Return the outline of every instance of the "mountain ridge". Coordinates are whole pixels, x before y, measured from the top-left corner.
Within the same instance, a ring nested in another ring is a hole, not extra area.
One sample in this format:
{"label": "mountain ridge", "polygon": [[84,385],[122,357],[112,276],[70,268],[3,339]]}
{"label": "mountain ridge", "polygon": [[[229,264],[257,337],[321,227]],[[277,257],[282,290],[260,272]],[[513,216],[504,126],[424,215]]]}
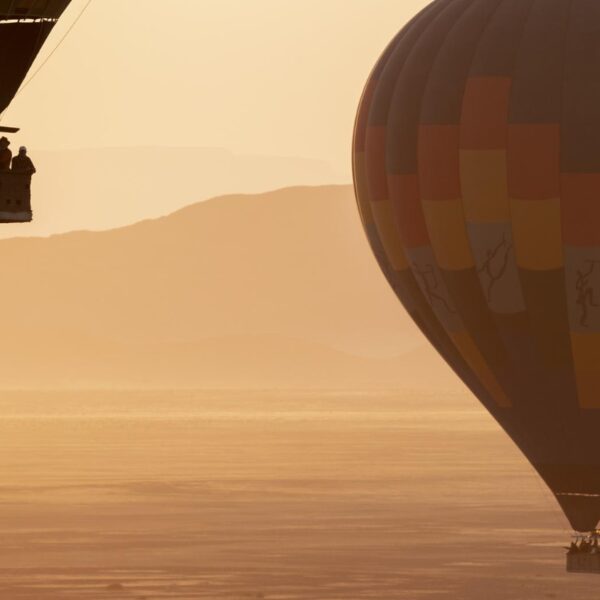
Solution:
{"label": "mountain ridge", "polygon": [[12,320],[6,322],[0,348],[0,385],[31,387],[159,386],[188,387],[374,387],[434,387],[426,373],[437,373],[442,389],[455,380],[418,332],[387,285],[371,253],[359,221],[351,186],[299,186],[258,194],[231,194],[186,206],[169,215],[106,231],[76,231],[44,237],[28,237],[0,240],[0,276],[8,284],[0,300],[0,311]]}

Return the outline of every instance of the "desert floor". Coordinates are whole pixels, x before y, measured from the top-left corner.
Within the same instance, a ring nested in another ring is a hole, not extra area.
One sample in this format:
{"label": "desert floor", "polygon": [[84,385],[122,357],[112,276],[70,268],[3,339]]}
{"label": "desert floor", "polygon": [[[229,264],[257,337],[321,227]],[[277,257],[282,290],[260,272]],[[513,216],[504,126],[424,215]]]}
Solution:
{"label": "desert floor", "polygon": [[4,393],[0,400],[0,600],[103,599],[215,599],[318,600],[393,599],[528,600],[589,597],[600,577],[565,574],[563,545],[571,540],[567,525],[551,496],[506,436],[466,393],[442,398],[421,393],[209,392],[76,392],[70,393]]}

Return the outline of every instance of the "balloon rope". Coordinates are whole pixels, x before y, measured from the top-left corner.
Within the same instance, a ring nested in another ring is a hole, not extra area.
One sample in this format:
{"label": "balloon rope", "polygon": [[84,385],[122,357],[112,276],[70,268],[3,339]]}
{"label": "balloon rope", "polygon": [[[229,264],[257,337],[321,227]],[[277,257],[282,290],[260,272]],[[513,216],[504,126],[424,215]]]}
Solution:
{"label": "balloon rope", "polygon": [[15,95],[16,98],[34,79],[45,66],[60,47],[78,23],[91,4],[93,0],[88,0],[87,2],[77,17],[50,53],[32,74],[23,84]]}

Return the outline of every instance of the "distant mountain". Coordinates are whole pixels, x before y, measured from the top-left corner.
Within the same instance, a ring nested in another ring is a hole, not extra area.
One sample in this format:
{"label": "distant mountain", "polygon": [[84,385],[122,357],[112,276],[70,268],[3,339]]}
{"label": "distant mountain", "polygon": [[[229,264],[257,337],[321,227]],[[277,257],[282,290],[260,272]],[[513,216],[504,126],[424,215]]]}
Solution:
{"label": "distant mountain", "polygon": [[33,199],[35,218],[33,223],[0,229],[0,238],[19,236],[45,235],[82,229],[105,230],[168,214],[188,204],[190,199],[203,200],[244,189],[248,194],[290,185],[313,185],[349,182],[348,176],[336,173],[327,161],[294,157],[240,155],[220,148],[185,148],[143,147],[42,151],[30,150],[38,171],[33,182]]}
{"label": "distant mountain", "polygon": [[434,352],[430,350],[386,284],[365,241],[350,186],[288,188],[265,194],[227,196],[189,206],[169,216],[106,232],[78,232],[43,238],[0,240],[0,276],[4,283],[0,304],[4,320],[0,349],[0,387],[299,387],[448,389],[460,385]]}

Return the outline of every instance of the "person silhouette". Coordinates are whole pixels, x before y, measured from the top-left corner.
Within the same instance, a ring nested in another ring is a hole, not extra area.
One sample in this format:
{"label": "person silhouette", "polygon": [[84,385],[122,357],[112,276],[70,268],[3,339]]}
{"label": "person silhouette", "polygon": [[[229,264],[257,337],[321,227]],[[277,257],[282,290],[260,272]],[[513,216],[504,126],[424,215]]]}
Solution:
{"label": "person silhouette", "polygon": [[21,146],[18,155],[12,159],[12,172],[20,173],[28,175],[32,175],[36,173],[35,167],[31,159],[27,154],[27,149],[25,146]]}
{"label": "person silhouette", "polygon": [[9,171],[11,166],[12,154],[10,148],[9,150],[10,142],[4,135],[0,139],[0,171]]}

